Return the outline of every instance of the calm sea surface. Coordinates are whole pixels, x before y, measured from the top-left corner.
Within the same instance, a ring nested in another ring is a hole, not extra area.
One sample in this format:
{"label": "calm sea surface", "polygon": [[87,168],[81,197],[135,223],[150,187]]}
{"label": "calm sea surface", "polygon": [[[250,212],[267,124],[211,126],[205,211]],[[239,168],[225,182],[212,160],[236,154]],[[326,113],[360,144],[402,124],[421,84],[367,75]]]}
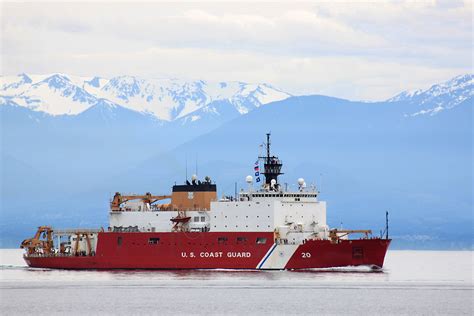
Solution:
{"label": "calm sea surface", "polygon": [[30,269],[25,266],[21,250],[0,250],[0,311],[1,315],[56,314],[111,314],[118,315],[154,314],[161,315],[192,314],[217,315],[228,314],[243,315],[283,314],[328,315],[473,315],[473,251],[389,251],[383,271],[374,272],[364,268],[354,269],[337,269],[321,271],[235,271],[224,270],[172,271],[74,271]]}

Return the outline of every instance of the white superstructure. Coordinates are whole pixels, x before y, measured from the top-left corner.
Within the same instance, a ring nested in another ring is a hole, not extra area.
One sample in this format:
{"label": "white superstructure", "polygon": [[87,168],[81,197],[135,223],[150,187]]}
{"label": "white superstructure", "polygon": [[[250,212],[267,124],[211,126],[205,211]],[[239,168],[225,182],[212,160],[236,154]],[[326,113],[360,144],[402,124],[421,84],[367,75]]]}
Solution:
{"label": "white superstructure", "polygon": [[[282,164],[278,157],[270,155],[270,139],[267,133],[267,156],[259,157],[264,163],[265,182],[256,190],[252,189],[253,177],[247,175],[246,180],[249,186],[247,191],[241,191],[236,198],[231,197],[217,200],[216,187],[207,176],[203,183],[196,176],[192,176],[192,184],[188,181],[183,185],[174,185],[173,190],[172,201],[169,207],[162,207],[150,204],[145,201],[127,201],[120,208],[116,207],[110,213],[110,231],[161,232],[179,231],[226,232],[274,232],[276,241],[286,244],[302,243],[306,239],[327,239],[329,229],[326,222],[326,203],[318,200],[318,192],[315,187],[307,188],[304,179],[297,179],[298,189],[295,193],[284,189],[278,184],[277,179],[281,172]],[[257,161],[255,176],[260,180],[259,166]],[[207,198],[207,204],[202,202]],[[215,195],[206,195],[211,193]]]}
{"label": "white superstructure", "polygon": [[[238,199],[232,201],[228,199],[211,202],[211,209],[200,211],[186,211],[185,215],[190,218],[187,224],[187,231],[203,231],[206,227],[206,231],[223,232],[243,231],[247,232],[272,231],[280,234],[283,239],[295,240],[306,235],[314,235],[322,239],[327,237],[326,212],[326,202],[317,200],[317,192],[300,192],[270,191],[262,189],[261,191],[247,192],[241,192]],[[111,229],[117,229],[146,232],[170,232],[173,226],[172,219],[179,216],[180,211],[163,211],[158,208],[143,206],[139,203],[127,204],[126,211],[111,211],[109,216]]]}

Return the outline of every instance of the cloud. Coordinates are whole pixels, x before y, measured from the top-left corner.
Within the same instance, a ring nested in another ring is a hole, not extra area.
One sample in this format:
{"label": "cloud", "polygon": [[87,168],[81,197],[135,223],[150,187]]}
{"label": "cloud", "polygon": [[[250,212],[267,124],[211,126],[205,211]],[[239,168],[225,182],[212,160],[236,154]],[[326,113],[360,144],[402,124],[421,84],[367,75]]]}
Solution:
{"label": "cloud", "polygon": [[325,93],[353,99],[386,99],[402,89],[419,88],[464,72],[472,72],[472,4],[460,2],[448,5],[438,2],[387,1],[378,4],[333,2],[325,3],[297,3],[289,2],[267,3],[144,3],[137,5],[131,3],[4,3],[2,10],[2,74],[12,74],[22,72],[59,72],[87,75],[99,74],[106,76],[121,74],[199,78],[216,81],[225,80],[260,81],[269,82],[293,93]]}

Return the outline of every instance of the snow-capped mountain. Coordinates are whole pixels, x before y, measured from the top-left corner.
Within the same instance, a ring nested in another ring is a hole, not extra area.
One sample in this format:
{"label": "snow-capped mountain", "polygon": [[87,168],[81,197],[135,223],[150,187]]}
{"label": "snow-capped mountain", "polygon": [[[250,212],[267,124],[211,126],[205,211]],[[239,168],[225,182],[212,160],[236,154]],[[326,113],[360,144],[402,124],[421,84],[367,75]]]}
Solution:
{"label": "snow-capped mountain", "polygon": [[410,114],[410,116],[426,115],[435,115],[441,111],[455,107],[474,95],[474,74],[466,74],[455,77],[448,81],[438,84],[436,84],[425,90],[421,89],[409,91],[405,91],[387,100],[389,102],[405,102],[416,106],[414,113]]}
{"label": "snow-capped mountain", "polygon": [[7,98],[18,105],[28,108],[32,110],[46,113],[52,115],[76,115],[86,110],[98,102],[98,98],[77,85],[77,77],[74,83],[68,76],[60,74],[56,74],[48,76],[30,76],[22,74],[17,77],[2,77],[2,82],[0,85],[0,95]]}
{"label": "snow-capped mountain", "polygon": [[[215,83],[203,81],[187,81],[176,79],[145,79],[132,76],[120,76],[109,79],[97,77],[79,77],[62,74],[42,75],[32,75],[23,74],[12,77],[1,77],[0,86],[0,95],[9,98],[12,102],[35,111],[44,112],[51,115],[76,115],[85,111],[103,99],[127,109],[154,116],[159,120],[172,121],[186,116],[207,106],[216,101],[227,101],[239,114],[244,114],[264,104],[289,98],[289,94],[266,84],[251,84],[240,82],[225,82]],[[202,114],[194,118],[200,119]]]}

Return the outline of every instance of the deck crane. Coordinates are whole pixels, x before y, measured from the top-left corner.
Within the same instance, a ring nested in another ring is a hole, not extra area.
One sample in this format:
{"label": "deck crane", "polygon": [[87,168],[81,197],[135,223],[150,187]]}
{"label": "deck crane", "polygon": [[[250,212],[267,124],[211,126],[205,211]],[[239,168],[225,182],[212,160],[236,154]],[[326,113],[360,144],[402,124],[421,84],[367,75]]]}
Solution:
{"label": "deck crane", "polygon": [[53,229],[49,226],[39,226],[37,232],[33,238],[25,239],[21,244],[20,248],[27,249],[27,253],[30,255],[39,252],[43,254],[48,255],[52,253],[54,248],[53,245],[52,235]]}
{"label": "deck crane", "polygon": [[132,200],[141,200],[146,204],[150,204],[150,205],[160,200],[168,199],[171,198],[171,195],[153,195],[149,192],[148,192],[143,195],[122,195],[118,192],[116,192],[110,204],[111,210],[112,211],[121,211],[121,205],[126,202]]}

